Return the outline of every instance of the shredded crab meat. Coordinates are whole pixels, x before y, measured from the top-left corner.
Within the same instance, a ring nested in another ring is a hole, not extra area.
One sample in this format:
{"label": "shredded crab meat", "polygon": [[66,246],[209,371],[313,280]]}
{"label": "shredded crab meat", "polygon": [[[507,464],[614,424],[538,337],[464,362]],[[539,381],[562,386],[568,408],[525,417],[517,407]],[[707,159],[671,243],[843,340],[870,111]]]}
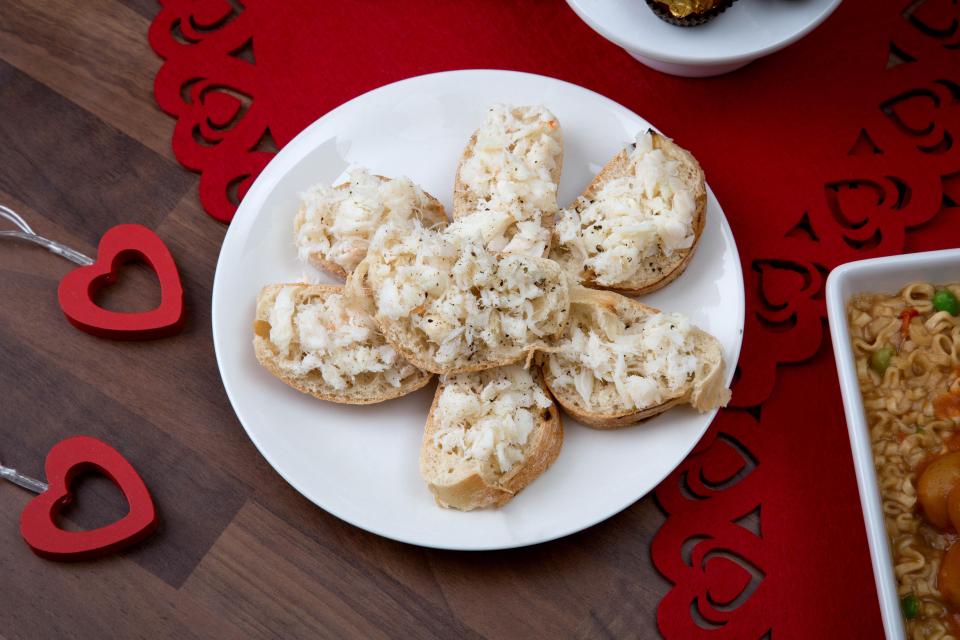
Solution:
{"label": "shredded crab meat", "polygon": [[630,174],[610,180],[590,199],[579,198],[573,207],[560,211],[556,226],[557,249],[580,271],[590,270],[599,284],[609,286],[628,281],[644,267],[644,262],[659,255],[670,256],[677,251],[689,249],[695,241],[693,222],[696,209],[695,194],[678,174],[678,163],[653,146],[653,135],[649,132],[638,136],[635,148],[629,156]]}
{"label": "shredded crab meat", "polygon": [[431,348],[434,360],[441,364],[472,358],[477,351],[515,346],[525,347],[539,338],[555,334],[560,328],[565,309],[561,303],[566,287],[562,274],[542,269],[542,260],[521,256],[497,257],[486,249],[480,239],[465,240],[449,234],[415,225],[411,230],[385,226],[375,236],[366,275],[375,293],[378,312],[388,318],[408,322]]}
{"label": "shredded crab meat", "polygon": [[443,380],[444,388],[438,400],[436,415],[438,426],[432,438],[433,445],[444,451],[484,463],[494,463],[501,474],[507,472],[524,459],[524,448],[543,411],[551,406],[552,402],[533,378],[529,370],[515,365],[477,373],[452,376]]}
{"label": "shredded crab meat", "polygon": [[429,196],[407,178],[381,180],[364,168],[356,168],[349,173],[345,185],[335,187],[319,184],[309,188],[301,196],[301,209],[295,237],[299,258],[304,261],[316,257],[337,264],[349,273],[365,257],[370,239],[378,228],[387,222],[402,224],[421,217],[431,205]]}
{"label": "shredded crab meat", "polygon": [[478,236],[486,248],[493,252],[508,255],[542,256],[546,253],[550,240],[550,231],[543,226],[541,211],[522,212],[515,204],[503,204],[492,200],[482,204],[479,210],[453,222],[449,230],[452,235],[465,239]]}
{"label": "shredded crab meat", "polygon": [[325,383],[339,391],[345,390],[357,381],[358,377],[369,374],[380,374],[392,387],[399,387],[404,380],[418,371],[385,342],[372,317],[365,312],[348,305],[341,294],[331,294],[321,298],[296,299],[298,287],[291,286],[281,289],[270,312],[269,321],[271,326],[269,339],[286,357],[279,359],[281,368],[293,375],[302,376],[314,371],[319,372]]}
{"label": "shredded crab meat", "polygon": [[477,134],[472,153],[463,163],[459,172],[459,178],[476,200],[476,208],[454,223],[452,232],[462,237],[472,237],[479,232],[486,247],[492,252],[519,255],[542,256],[549,246],[550,232],[544,226],[543,217],[553,215],[557,209],[557,185],[552,176],[558,165],[562,148],[558,121],[550,111],[541,106],[512,107],[498,104],[490,107]]}
{"label": "shredded crab meat", "polygon": [[557,389],[566,386],[574,388],[588,411],[598,407],[620,406],[629,409],[646,409],[680,395],[695,375],[698,363],[691,334],[692,326],[681,314],[654,314],[639,322],[627,324],[608,311],[597,311],[599,323],[593,324],[580,317],[573,322],[567,335],[548,358],[549,372]]}

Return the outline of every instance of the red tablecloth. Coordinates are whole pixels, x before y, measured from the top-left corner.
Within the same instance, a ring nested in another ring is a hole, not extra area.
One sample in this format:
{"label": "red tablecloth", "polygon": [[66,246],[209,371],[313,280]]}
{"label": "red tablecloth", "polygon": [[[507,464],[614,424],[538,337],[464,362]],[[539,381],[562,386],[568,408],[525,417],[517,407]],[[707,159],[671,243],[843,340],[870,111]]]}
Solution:
{"label": "red tablecloth", "polygon": [[560,0],[514,3],[480,0],[453,2],[243,2],[239,11],[223,0],[161,0],[164,7],[149,32],[152,46],[166,60],[155,81],[158,104],[178,120],[172,144],[181,163],[201,173],[201,199],[207,212],[224,221],[271,154],[317,117],[362,92],[408,76],[457,68],[506,68],[551,75],[596,90],[641,114],[696,154],[734,229],[747,282],[747,326],[732,408],[722,412],[699,447],[656,492],[668,518],[651,548],[655,565],[674,585],[660,606],[658,620],[665,637],[752,638],[773,630],[775,637],[878,637],[881,627],[835,372],[825,335],[823,292],[826,275],[836,264],[865,257],[957,245],[960,229],[960,31],[957,5],[949,0],[929,0],[909,11],[912,1],[847,0],[823,26],[795,45],[732,74],[710,79],[678,79],[647,69],[589,29]]}

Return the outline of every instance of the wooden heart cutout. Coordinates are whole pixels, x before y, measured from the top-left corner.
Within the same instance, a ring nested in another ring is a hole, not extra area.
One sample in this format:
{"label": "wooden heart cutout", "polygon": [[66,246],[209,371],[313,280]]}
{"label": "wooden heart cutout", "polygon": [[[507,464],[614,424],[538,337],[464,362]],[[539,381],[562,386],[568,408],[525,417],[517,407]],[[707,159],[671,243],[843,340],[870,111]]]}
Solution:
{"label": "wooden heart cutout", "polygon": [[[61,561],[83,560],[112,553],[141,541],[154,531],[158,523],[155,507],[149,492],[139,474],[118,451],[98,439],[87,436],[77,436],[61,441],[49,451],[44,466],[49,489],[27,504],[20,516],[20,529],[22,537],[36,554],[47,559]],[[96,529],[85,531],[67,531],[56,525],[56,517],[59,511],[74,499],[69,487],[72,481],[80,473],[91,470],[98,471],[113,481],[121,490],[129,505],[129,512],[120,520]]]}
{"label": "wooden heart cutout", "polygon": [[[130,340],[159,338],[177,333],[182,327],[184,317],[183,290],[175,262],[163,241],[150,229],[138,224],[122,224],[109,229],[102,237],[99,243],[97,261],[92,265],[75,269],[61,280],[58,290],[59,303],[64,314],[75,327],[90,334],[111,339]],[[161,301],[157,308],[143,312],[119,312],[105,309],[93,302],[93,296],[101,287],[116,281],[116,271],[121,265],[140,258],[153,269],[160,283]]]}

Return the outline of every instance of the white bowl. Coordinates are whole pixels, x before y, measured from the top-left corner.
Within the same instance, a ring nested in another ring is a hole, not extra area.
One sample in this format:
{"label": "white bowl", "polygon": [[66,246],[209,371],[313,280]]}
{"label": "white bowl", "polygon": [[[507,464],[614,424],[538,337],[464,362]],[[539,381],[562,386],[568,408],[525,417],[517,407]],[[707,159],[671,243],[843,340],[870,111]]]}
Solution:
{"label": "white bowl", "polygon": [[668,74],[692,77],[715,76],[735,70],[754,60],[779,50],[798,40],[819,25],[836,9],[842,0],[738,0],[721,14],[703,25],[692,27],[681,27],[669,24],[656,16],[644,0],[566,0],[572,9],[593,29],[605,38],[622,47],[633,57],[647,66]]}
{"label": "white bowl", "polygon": [[887,639],[902,640],[905,636],[902,616],[874,465],[869,433],[856,372],[846,315],[846,303],[857,293],[896,293],[908,283],[916,281],[943,283],[956,281],[960,268],[960,249],[947,250],[878,258],[848,263],[833,270],[828,278],[826,290],[829,323],[862,506],[883,621]]}

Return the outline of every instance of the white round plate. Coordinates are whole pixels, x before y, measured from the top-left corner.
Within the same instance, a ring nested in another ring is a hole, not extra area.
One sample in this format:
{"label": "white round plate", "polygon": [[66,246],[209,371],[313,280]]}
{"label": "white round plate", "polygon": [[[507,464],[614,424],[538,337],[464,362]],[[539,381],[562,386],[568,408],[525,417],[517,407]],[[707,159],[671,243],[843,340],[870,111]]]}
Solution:
{"label": "white round plate", "polygon": [[677,27],[658,18],[644,0],[566,0],[572,9],[593,29],[605,38],[624,48],[632,56],[648,66],[670,74],[695,77],[716,75],[740,68],[751,61],[774,52],[798,40],[823,22],[839,5],[842,0],[738,0],[722,13],[705,24],[692,27]]}
{"label": "white round plate", "polygon": [[[716,412],[701,415],[688,408],[676,408],[638,427],[606,432],[589,429],[564,416],[565,443],[555,464],[504,508],[466,513],[438,508],[419,475],[418,460],[422,431],[435,384],[402,399],[365,407],[330,404],[296,392],[259,367],[251,346],[255,298],[261,286],[319,276],[297,261],[292,229],[299,194],[315,182],[332,183],[351,165],[363,164],[379,175],[410,177],[450,208],[456,164],[466,142],[481,121],[488,103],[546,104],[560,119],[566,145],[559,200],[570,203],[610,157],[650,125],[631,111],[591,91],[555,79],[516,72],[475,70],[440,73],[412,78],[371,91],[335,109],[308,127],[278,153],[250,188],[226,234],[216,271],[212,301],[213,334],[220,373],[234,410],[258,449],[283,478],[318,506],[356,526],[393,539],[429,547],[472,550],[508,548],[543,542],[581,530],[615,514],[649,492],[683,459],[706,430]],[[709,191],[706,229],[688,270],[666,289],[645,298],[644,302],[685,313],[722,342],[731,377],[740,349],[744,316],[743,279],[736,246],[720,205]],[[680,140],[681,144],[696,151],[696,140]]]}

